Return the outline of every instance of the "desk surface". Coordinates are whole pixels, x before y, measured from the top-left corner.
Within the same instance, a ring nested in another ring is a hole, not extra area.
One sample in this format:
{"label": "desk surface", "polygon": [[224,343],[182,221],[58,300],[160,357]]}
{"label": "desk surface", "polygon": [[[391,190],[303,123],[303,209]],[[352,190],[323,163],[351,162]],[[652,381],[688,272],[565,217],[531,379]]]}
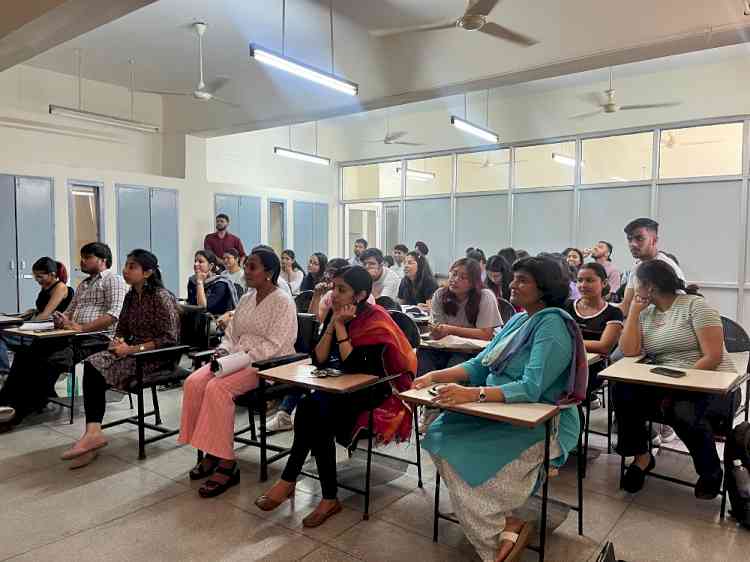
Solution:
{"label": "desk surface", "polygon": [[590,353],[586,352],[587,362],[590,367],[592,365],[604,359],[601,355],[594,353]]}
{"label": "desk surface", "polygon": [[2,328],[22,325],[24,322],[24,320],[18,317],[7,316],[0,314],[0,328]]}
{"label": "desk surface", "polygon": [[465,338],[449,335],[439,340],[427,339],[422,338],[419,348],[439,350],[449,352],[457,352],[471,354],[477,354],[486,348],[490,341],[477,339]]}
{"label": "desk surface", "polygon": [[2,329],[3,334],[21,337],[26,337],[42,339],[50,338],[65,337],[79,333],[74,330],[58,329],[47,331],[35,331],[21,330],[16,328]]}
{"label": "desk surface", "polygon": [[382,377],[366,374],[344,374],[340,376],[320,378],[311,374],[316,369],[309,358],[300,361],[258,372],[259,377],[265,379],[281,383],[293,384],[304,388],[342,394],[351,393],[388,380],[396,377]]}
{"label": "desk surface", "polygon": [[726,372],[689,369],[679,369],[687,372],[684,377],[676,378],[650,373],[651,369],[659,365],[639,363],[640,357],[626,357],[614,363],[599,373],[600,377],[610,380],[629,383],[663,387],[679,390],[702,392],[716,394],[725,394],[734,389],[742,378],[738,372]]}
{"label": "desk surface", "polygon": [[438,406],[432,401],[434,397],[429,393],[429,389],[412,389],[400,394],[401,398],[407,401],[473,416],[485,418],[494,421],[506,422],[523,427],[536,427],[556,415],[560,411],[557,406],[538,403],[519,403],[511,404],[495,402],[475,403],[467,403],[455,406]]}

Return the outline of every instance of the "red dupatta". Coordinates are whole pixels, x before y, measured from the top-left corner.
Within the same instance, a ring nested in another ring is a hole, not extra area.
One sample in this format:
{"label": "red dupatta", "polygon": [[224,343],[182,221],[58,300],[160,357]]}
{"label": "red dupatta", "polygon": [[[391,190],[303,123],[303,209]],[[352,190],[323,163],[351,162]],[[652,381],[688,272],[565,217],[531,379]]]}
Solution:
{"label": "red dupatta", "polygon": [[[417,357],[407,338],[385,310],[377,305],[370,305],[353,319],[348,326],[348,333],[353,347],[376,345],[384,345],[384,366],[387,374],[400,374],[401,376],[391,381],[391,388],[398,392],[407,391],[411,386],[412,379],[417,370]],[[408,440],[411,434],[412,421],[411,408],[394,393],[373,411],[374,434],[377,442],[388,443],[394,438],[399,442]],[[356,422],[353,435],[353,443],[359,431],[368,429],[368,412],[362,412]]]}

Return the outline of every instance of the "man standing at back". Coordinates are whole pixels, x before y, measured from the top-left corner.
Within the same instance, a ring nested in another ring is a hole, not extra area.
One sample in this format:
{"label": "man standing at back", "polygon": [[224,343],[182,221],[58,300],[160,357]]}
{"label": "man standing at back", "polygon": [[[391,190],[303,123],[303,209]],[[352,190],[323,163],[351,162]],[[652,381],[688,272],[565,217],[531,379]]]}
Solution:
{"label": "man standing at back", "polygon": [[624,229],[632,256],[638,261],[629,276],[622,303],[619,305],[624,315],[627,316],[633,298],[638,289],[639,283],[635,274],[640,263],[654,259],[659,259],[669,264],[681,280],[685,283],[685,276],[677,263],[663,252],[658,250],[658,232],[659,224],[654,220],[647,218],[639,218],[628,223]]}
{"label": "man standing at back", "polygon": [[228,231],[230,219],[227,214],[221,213],[216,216],[216,220],[215,224],[216,228],[216,232],[206,235],[204,242],[204,249],[212,251],[221,261],[225,253],[230,249],[236,250],[239,255],[240,260],[244,259],[246,254],[241,239]]}

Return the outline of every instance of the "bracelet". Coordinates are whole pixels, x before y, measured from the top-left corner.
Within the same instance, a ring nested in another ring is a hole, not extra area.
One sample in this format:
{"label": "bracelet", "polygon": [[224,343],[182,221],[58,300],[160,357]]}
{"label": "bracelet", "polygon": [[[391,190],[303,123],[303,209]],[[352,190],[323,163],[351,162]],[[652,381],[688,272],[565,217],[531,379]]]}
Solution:
{"label": "bracelet", "polygon": [[339,345],[346,342],[350,340],[350,338],[348,335],[347,337],[341,340],[336,340]]}

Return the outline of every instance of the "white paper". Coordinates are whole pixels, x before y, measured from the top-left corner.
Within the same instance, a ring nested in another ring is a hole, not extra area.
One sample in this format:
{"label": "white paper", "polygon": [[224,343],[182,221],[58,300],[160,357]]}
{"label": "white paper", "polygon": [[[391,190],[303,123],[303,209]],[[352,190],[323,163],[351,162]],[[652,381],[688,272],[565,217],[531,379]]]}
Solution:
{"label": "white paper", "polygon": [[429,347],[453,349],[482,350],[489,344],[489,341],[462,337],[453,335],[449,335],[437,340],[425,340],[423,343]]}
{"label": "white paper", "polygon": [[17,329],[27,331],[45,331],[54,329],[54,322],[48,321],[42,321],[40,322],[26,322]]}
{"label": "white paper", "polygon": [[239,352],[222,357],[217,360],[220,369],[213,374],[218,377],[222,377],[248,367],[251,363],[251,358],[246,352]]}

